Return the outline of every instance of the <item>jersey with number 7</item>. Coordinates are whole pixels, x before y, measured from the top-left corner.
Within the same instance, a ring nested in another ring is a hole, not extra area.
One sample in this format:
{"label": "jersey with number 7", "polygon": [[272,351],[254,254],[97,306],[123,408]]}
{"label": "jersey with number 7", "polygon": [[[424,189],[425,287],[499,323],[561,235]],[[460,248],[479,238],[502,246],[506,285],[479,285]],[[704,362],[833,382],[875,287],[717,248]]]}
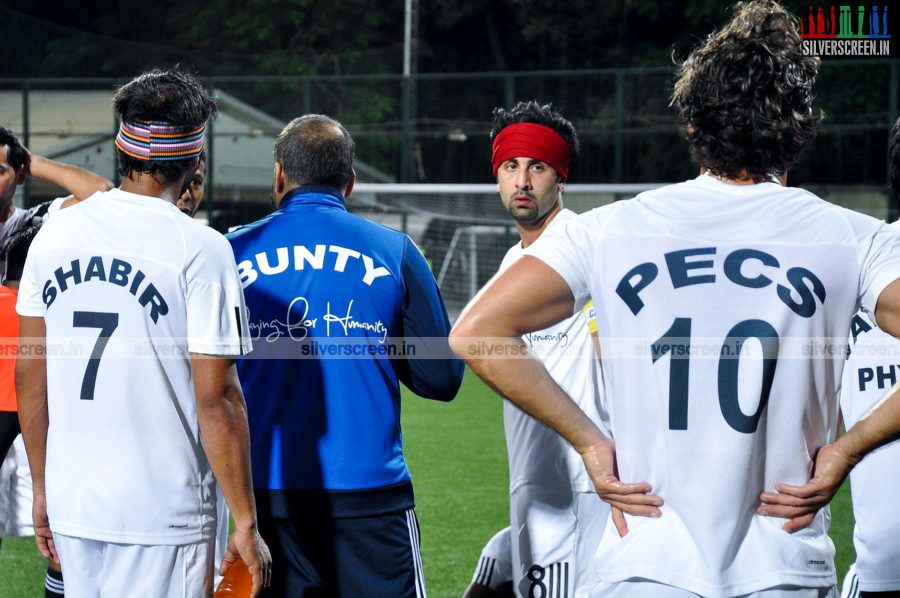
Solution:
{"label": "jersey with number 7", "polygon": [[49,520],[54,532],[96,540],[132,544],[191,544],[213,536],[215,529],[215,485],[200,439],[189,354],[240,355],[250,350],[242,294],[230,245],[220,234],[187,218],[173,205],[160,199],[141,196],[115,189],[92,197],[49,218],[31,246],[21,283],[17,308],[20,315],[44,318],[46,326],[49,425],[47,442],[46,489]]}

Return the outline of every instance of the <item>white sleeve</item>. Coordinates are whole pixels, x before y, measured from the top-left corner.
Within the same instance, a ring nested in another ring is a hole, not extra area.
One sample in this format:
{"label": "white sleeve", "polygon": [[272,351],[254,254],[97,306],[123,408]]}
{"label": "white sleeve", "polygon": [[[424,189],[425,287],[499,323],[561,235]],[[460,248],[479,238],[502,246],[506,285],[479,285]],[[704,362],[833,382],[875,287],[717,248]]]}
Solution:
{"label": "white sleeve", "polygon": [[861,257],[862,269],[860,276],[859,287],[860,300],[862,309],[869,314],[874,314],[878,299],[883,290],[894,281],[900,278],[900,229],[881,223],[876,229],[869,242],[862,244],[861,248],[864,252]]}
{"label": "white sleeve", "polygon": [[45,305],[42,298],[42,292],[37,280],[36,265],[38,261],[40,231],[30,246],[23,269],[22,277],[19,284],[16,308],[17,313],[22,316],[31,317],[45,317]]}
{"label": "white sleeve", "polygon": [[538,240],[525,250],[525,254],[538,258],[558,273],[566,282],[570,288],[575,299],[575,308],[578,312],[591,299],[589,278],[592,235],[584,220],[593,216],[590,212],[565,222],[562,226],[552,227],[543,233]]}
{"label": "white sleeve", "polygon": [[188,334],[188,350],[193,353],[228,356],[246,355],[253,349],[248,333],[247,312],[231,246],[223,236],[208,228],[198,252],[189,263],[185,271],[187,326]]}

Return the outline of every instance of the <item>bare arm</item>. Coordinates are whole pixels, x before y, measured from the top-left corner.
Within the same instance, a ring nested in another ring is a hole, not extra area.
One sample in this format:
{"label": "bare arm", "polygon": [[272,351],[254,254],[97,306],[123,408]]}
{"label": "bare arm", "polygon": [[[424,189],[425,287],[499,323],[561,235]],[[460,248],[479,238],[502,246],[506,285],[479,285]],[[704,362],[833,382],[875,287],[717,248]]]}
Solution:
{"label": "bare arm", "polygon": [[900,338],[900,278],[887,286],[880,294],[877,302],[874,316],[879,328],[896,337]]}
{"label": "bare arm", "polygon": [[256,509],[252,483],[250,459],[250,437],[246,409],[233,359],[196,354],[191,354],[191,363],[201,435],[206,454],[235,522],[235,528],[223,561],[222,573],[238,558],[242,558],[253,576],[253,596],[269,585],[271,574],[271,558],[268,548],[258,533]]}
{"label": "bare arm", "polygon": [[891,389],[885,398],[844,435],[833,443],[822,447],[817,453],[812,477],[808,483],[802,486],[776,485],[777,493],[763,493],[760,497],[763,504],[759,509],[760,514],[790,519],[782,528],[791,532],[804,528],[810,524],[818,511],[829,503],[851,470],[866,454],[890,442],[900,439],[900,383]]}
{"label": "bare arm", "polygon": [[19,321],[19,357],[16,362],[15,377],[19,419],[32,476],[34,500],[33,507],[33,519],[36,543],[42,555],[55,563],[59,562],[50,530],[46,507],[45,477],[46,447],[49,422],[47,401],[46,330],[44,318],[20,316]]}
{"label": "bare arm", "polygon": [[30,175],[60,186],[79,200],[83,200],[98,191],[105,191],[113,188],[112,183],[105,178],[80,167],[55,161],[41,156],[32,155],[30,159]]}
{"label": "bare arm", "polygon": [[[614,446],[553,379],[540,361],[532,355],[521,338],[522,334],[545,328],[573,315],[574,299],[566,282],[551,268],[536,258],[525,256],[492,282],[462,314],[450,336],[451,347],[489,385],[522,409],[554,429],[580,453],[599,493],[613,508],[615,524],[622,535],[628,530],[619,509],[634,515],[659,516],[662,501],[659,497],[647,494],[651,489],[649,484],[623,484],[616,478]],[[514,357],[505,359],[496,357],[501,354]]]}
{"label": "bare arm", "polygon": [[[852,468],[869,452],[900,437],[900,385],[896,385],[885,395],[884,399],[840,438],[832,444],[822,447],[816,455],[812,479],[804,486],[776,485],[777,492],[760,494],[762,505],[757,509],[760,514],[789,519],[782,528],[791,532],[804,528],[810,524],[819,510],[829,503]],[[880,328],[895,336],[900,337],[900,281],[894,281],[880,295],[876,306],[875,317]]]}

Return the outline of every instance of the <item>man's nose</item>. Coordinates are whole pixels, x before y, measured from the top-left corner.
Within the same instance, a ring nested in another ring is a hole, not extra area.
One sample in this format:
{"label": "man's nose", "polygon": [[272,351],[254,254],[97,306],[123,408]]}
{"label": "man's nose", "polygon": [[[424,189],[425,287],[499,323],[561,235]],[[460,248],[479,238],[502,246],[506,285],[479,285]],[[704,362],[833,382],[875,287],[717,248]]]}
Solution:
{"label": "man's nose", "polygon": [[526,168],[517,170],[516,179],[516,184],[517,188],[524,190],[530,189],[531,185],[529,169]]}

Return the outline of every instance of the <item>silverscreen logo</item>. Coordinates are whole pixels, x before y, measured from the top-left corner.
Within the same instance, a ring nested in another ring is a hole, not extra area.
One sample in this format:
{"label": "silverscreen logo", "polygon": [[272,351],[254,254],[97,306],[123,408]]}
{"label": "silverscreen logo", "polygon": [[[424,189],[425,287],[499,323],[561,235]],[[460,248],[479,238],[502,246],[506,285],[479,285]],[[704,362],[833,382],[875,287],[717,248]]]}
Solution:
{"label": "silverscreen logo", "polygon": [[889,56],[891,52],[891,8],[886,5],[879,6],[847,5],[812,5],[801,8],[799,19],[804,53],[808,55],[860,57],[871,56]]}

